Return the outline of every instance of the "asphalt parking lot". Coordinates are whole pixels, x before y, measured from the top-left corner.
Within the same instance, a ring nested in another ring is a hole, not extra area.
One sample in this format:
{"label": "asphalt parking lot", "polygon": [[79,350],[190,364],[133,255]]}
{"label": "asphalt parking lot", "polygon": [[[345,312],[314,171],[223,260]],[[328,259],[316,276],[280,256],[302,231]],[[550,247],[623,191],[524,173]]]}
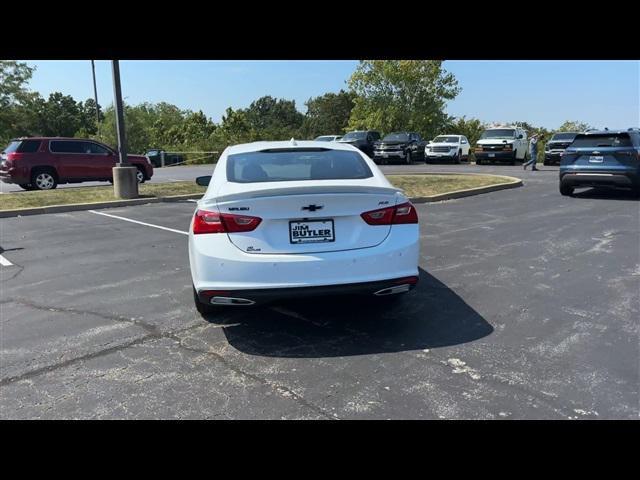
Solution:
{"label": "asphalt parking lot", "polygon": [[0,265],[1,313],[0,417],[4,419],[43,418],[204,418],[439,419],[637,419],[639,415],[640,202],[628,193],[586,191],[573,198],[559,196],[556,168],[524,173],[520,167],[416,165],[409,167],[383,167],[388,171],[472,171],[518,176],[524,180],[524,187],[418,206],[421,223],[421,284],[396,305],[382,306],[369,300],[349,301],[342,299],[284,302],[269,307],[229,309],[203,319],[193,306],[185,233],[195,206],[192,201],[1,219],[0,252],[9,264]]}

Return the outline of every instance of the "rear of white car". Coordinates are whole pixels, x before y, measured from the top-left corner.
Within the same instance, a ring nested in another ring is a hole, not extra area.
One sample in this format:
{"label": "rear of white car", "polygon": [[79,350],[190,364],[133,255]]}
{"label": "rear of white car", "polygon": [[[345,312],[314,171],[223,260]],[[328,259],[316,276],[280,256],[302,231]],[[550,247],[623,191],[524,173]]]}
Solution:
{"label": "rear of white car", "polygon": [[390,184],[372,161],[354,147],[347,144],[320,142],[261,142],[230,147],[222,154],[205,195],[199,202],[189,232],[189,253],[196,303],[201,310],[214,305],[249,305],[279,298],[332,294],[350,294],[387,295],[406,292],[417,283],[419,235],[417,213],[403,193]]}

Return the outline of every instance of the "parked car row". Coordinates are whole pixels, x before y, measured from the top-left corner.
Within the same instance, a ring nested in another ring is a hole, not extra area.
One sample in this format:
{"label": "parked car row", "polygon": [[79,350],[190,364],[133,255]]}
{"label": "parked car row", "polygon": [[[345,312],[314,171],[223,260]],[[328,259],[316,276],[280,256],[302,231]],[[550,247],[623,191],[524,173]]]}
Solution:
{"label": "parked car row", "polygon": [[[34,137],[13,139],[0,155],[0,180],[5,183],[17,184],[25,190],[54,190],[59,183],[78,183],[88,181],[113,181],[112,170],[118,160],[118,156],[113,149],[97,141],[73,138],[51,137]],[[149,180],[153,175],[153,166],[148,157],[140,155],[127,155],[128,162],[137,168],[137,177],[139,184]]]}

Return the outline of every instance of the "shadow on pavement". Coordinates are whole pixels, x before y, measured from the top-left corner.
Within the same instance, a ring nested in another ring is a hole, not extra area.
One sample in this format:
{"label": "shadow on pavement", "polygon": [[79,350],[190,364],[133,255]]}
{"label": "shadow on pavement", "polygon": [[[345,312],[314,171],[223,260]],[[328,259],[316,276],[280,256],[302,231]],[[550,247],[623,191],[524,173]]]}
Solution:
{"label": "shadow on pavement", "polygon": [[611,200],[632,200],[638,201],[640,197],[638,194],[631,190],[608,188],[589,188],[583,191],[574,193],[574,198],[581,198]]}
{"label": "shadow on pavement", "polygon": [[[225,315],[225,323],[230,325],[223,330],[230,345],[244,353],[263,356],[310,358],[361,355],[407,351],[461,344],[482,338],[493,332],[492,326],[450,289],[421,268],[419,285],[412,291],[396,300],[373,297],[350,298],[346,297],[332,298],[327,297],[305,300],[287,301],[250,310],[238,311],[231,316]],[[215,315],[206,317],[209,322],[216,323]]]}

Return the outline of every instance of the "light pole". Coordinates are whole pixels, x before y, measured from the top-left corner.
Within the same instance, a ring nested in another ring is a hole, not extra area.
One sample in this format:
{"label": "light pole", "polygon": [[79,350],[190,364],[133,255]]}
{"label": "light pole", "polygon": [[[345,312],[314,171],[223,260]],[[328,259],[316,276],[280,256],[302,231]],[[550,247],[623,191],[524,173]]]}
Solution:
{"label": "light pole", "polygon": [[126,145],[125,124],[120,81],[119,60],[112,60],[112,69],[114,89],[114,98],[116,118],[116,125],[118,141],[118,161],[113,169],[113,175],[114,193],[116,197],[123,198],[138,198],[137,168],[128,164]]}
{"label": "light pole", "polygon": [[100,124],[99,109],[98,102],[97,87],[96,82],[95,67],[94,60],[91,60],[92,69],[93,81],[94,92],[94,96],[96,107],[96,125],[98,136],[99,134]]}

